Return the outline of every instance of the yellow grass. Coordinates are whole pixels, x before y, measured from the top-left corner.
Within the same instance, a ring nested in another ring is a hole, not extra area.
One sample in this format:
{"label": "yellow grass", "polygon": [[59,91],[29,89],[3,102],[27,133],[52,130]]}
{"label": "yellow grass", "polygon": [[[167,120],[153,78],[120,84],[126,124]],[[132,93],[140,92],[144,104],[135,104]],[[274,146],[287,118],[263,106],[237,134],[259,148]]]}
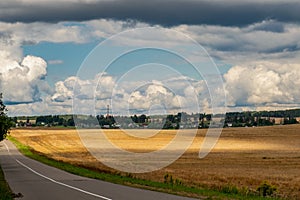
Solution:
{"label": "yellow grass", "polygon": [[[300,125],[292,125],[288,126],[259,127],[253,128],[230,128],[224,129],[220,138],[214,149],[208,156],[203,159],[198,159],[198,152],[201,144],[206,133],[206,130],[199,130],[192,144],[186,153],[174,163],[165,168],[155,172],[140,174],[135,174],[136,177],[159,181],[163,181],[163,176],[167,173],[172,174],[174,178],[181,179],[185,184],[217,188],[228,184],[240,187],[247,187],[255,190],[262,181],[266,180],[278,187],[279,193],[285,197],[297,199],[300,195]],[[90,154],[82,144],[76,130],[48,130],[26,129],[16,129],[11,131],[11,135],[16,138],[21,142],[31,147],[35,150],[52,158],[103,171],[116,171],[107,167],[102,164]],[[160,149],[170,142],[176,134],[176,131],[166,130],[158,132],[153,130],[127,130],[123,132],[120,130],[106,130],[105,133],[108,139],[117,146],[126,150],[136,152],[148,152]],[[183,130],[182,134],[186,135],[188,139],[194,130]],[[97,130],[85,130],[86,133],[95,133]],[[145,137],[139,138],[133,136]]]}

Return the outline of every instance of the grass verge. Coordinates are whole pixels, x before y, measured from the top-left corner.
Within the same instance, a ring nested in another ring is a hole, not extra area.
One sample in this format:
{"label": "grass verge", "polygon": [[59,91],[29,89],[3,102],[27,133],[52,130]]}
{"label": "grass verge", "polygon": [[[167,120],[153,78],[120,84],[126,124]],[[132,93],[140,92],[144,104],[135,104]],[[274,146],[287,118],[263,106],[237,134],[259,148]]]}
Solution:
{"label": "grass verge", "polygon": [[0,200],[13,200],[12,194],[13,195],[9,187],[9,186],[6,181],[2,170],[1,165],[0,166]]}
{"label": "grass verge", "polygon": [[[11,136],[8,136],[8,139],[13,142],[22,154],[28,157],[43,163],[77,175],[92,178],[123,185],[132,186],[140,188],[173,194],[178,195],[198,198],[203,199],[227,199],[260,200],[264,200],[265,198],[258,196],[254,194],[248,194],[246,195],[239,191],[235,190],[231,191],[232,190],[221,191],[204,188],[187,186],[183,183],[177,184],[163,182],[159,182],[142,179],[135,178],[132,174],[125,175],[105,173],[88,169],[78,166],[72,165],[68,163],[58,161],[45,156],[35,151],[28,146],[24,145]],[[278,199],[279,198],[273,198],[269,197],[268,199]]]}

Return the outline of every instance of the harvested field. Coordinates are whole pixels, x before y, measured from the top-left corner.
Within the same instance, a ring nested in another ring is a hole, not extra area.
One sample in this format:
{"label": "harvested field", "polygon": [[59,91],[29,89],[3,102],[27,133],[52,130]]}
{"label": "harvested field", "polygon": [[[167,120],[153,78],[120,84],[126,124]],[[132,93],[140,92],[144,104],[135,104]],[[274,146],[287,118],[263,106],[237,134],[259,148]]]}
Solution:
{"label": "harvested field", "polygon": [[[138,174],[134,174],[135,177],[159,181],[163,182],[165,174],[170,174],[175,178],[180,179],[185,184],[193,186],[200,186],[214,188],[221,188],[225,186],[232,185],[241,188],[247,188],[254,190],[265,180],[276,186],[280,195],[289,199],[299,199],[300,195],[300,125],[290,125],[286,126],[259,127],[251,128],[228,128],[224,129],[220,138],[214,149],[208,156],[203,159],[198,159],[198,153],[201,144],[206,133],[204,129],[198,131],[197,135],[194,139],[193,143],[185,154],[172,164],[160,170],[148,173]],[[117,172],[105,166],[92,156],[82,144],[79,136],[76,130],[53,130],[23,129],[15,129],[11,131],[11,135],[21,142],[31,147],[36,151],[54,159],[63,161],[101,171],[106,171]],[[176,131],[170,130],[164,130],[154,135],[152,135],[154,130],[130,130],[131,134],[136,136],[152,136],[147,138],[138,138],[124,134],[119,130],[106,130],[105,132],[110,141],[121,148],[134,152],[149,152],[159,149],[169,143],[176,136]],[[187,138],[191,136],[191,132],[196,130],[182,130]],[[85,130],[87,134],[95,134],[97,130]]]}

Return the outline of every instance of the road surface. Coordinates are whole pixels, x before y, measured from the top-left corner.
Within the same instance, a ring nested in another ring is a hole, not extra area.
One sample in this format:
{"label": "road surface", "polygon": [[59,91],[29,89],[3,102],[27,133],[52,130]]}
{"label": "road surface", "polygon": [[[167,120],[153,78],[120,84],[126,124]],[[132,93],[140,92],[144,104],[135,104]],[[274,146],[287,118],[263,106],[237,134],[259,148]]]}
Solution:
{"label": "road surface", "polygon": [[182,197],[158,192],[157,192],[134,188],[115,184],[93,179],[77,176],[47,165],[41,163],[21,155],[14,145],[10,141],[6,140],[1,142],[0,143],[0,162],[7,181],[14,193],[20,193],[24,196],[19,199],[22,200],[70,200],[118,200],[187,200],[191,198]]}

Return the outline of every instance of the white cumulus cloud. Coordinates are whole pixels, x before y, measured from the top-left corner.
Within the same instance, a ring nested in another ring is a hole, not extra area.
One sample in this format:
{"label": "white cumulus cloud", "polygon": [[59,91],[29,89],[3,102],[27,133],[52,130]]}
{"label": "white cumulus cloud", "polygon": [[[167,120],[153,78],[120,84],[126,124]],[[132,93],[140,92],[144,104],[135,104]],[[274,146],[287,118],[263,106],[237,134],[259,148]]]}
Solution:
{"label": "white cumulus cloud", "polygon": [[46,92],[50,90],[47,85],[45,81],[43,80],[46,75],[47,71],[46,70],[47,64],[42,58],[33,56],[26,56],[20,64],[15,61],[8,61],[4,59],[7,63],[1,67],[0,76],[0,80],[1,90],[4,96],[4,101],[12,104],[25,103],[37,101],[41,101],[41,92],[44,91]]}
{"label": "white cumulus cloud", "polygon": [[256,106],[288,104],[292,105],[296,104],[300,104],[300,93],[299,89],[300,85],[300,64],[282,64],[270,62],[260,62],[245,66],[241,65],[232,67],[224,77],[226,84],[226,88],[228,96],[228,104],[231,106]]}

